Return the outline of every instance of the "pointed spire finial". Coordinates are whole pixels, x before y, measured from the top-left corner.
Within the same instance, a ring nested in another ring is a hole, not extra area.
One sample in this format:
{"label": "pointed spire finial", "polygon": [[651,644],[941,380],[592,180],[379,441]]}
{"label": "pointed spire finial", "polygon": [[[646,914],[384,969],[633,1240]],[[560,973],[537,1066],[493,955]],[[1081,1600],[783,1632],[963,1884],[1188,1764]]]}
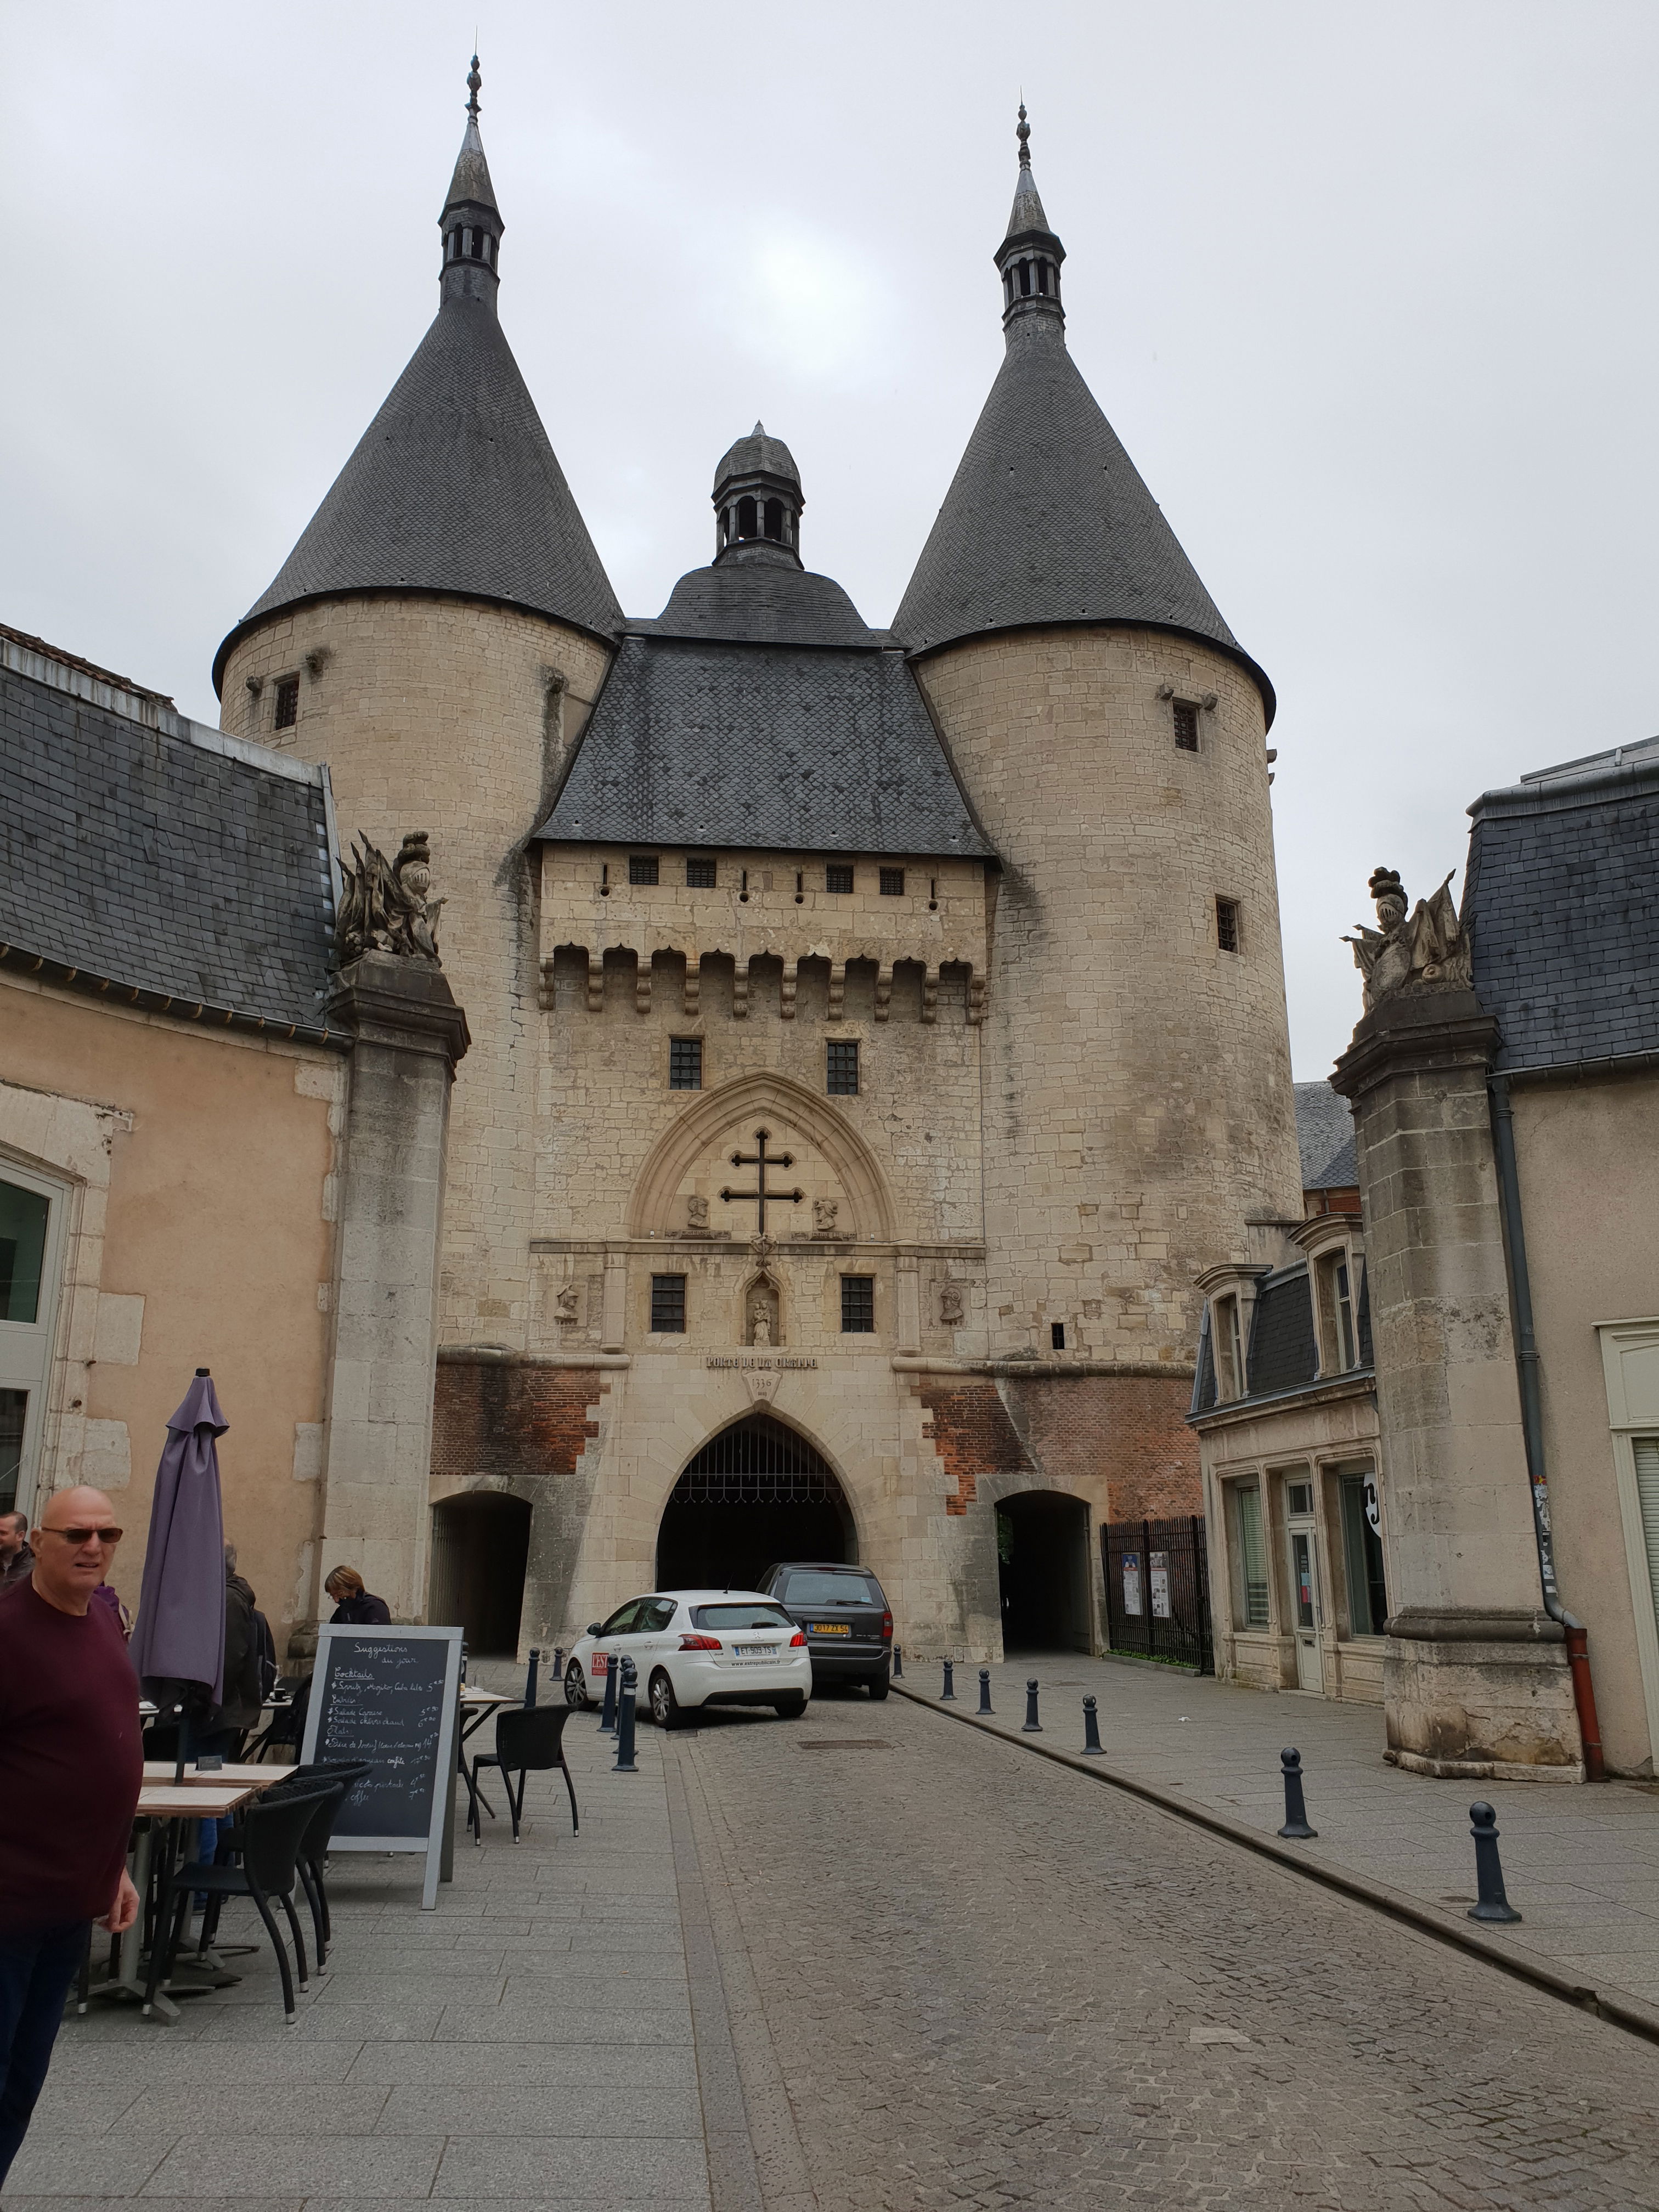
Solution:
{"label": "pointed spire finial", "polygon": [[466,111],[476,122],[479,113],[478,94],[482,82],[478,56],[476,52],[472,56],[467,82],[470,95]]}
{"label": "pointed spire finial", "polygon": [[1026,108],[1022,99],[1018,107],[1018,119],[1016,136],[1019,143],[1019,165],[1024,169],[1030,170],[1030,158],[1029,143],[1030,133]]}

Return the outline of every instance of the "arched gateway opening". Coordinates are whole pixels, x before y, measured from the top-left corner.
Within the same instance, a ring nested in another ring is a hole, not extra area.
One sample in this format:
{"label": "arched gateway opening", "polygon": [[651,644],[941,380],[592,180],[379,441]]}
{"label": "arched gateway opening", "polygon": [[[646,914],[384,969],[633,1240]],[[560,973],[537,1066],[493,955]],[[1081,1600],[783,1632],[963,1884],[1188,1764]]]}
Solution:
{"label": "arched gateway opening", "polygon": [[1091,1650],[1088,1512],[1084,1502],[1053,1492],[1020,1492],[999,1503],[996,1508],[1000,1583],[1005,1649],[1010,1651]]}
{"label": "arched gateway opening", "polygon": [[857,1558],[855,1527],[841,1485],[823,1459],[801,1436],[769,1415],[754,1413],[710,1437],[685,1468],[669,1498],[660,1523],[657,1557],[658,1588],[751,1588],[769,1564],[787,1559],[852,1561]]}
{"label": "arched gateway opening", "polygon": [[428,1618],[433,1625],[461,1625],[470,1655],[476,1656],[514,1656],[517,1652],[532,1510],[529,1503],[497,1492],[475,1492],[447,1499],[433,1508],[433,1540]]}

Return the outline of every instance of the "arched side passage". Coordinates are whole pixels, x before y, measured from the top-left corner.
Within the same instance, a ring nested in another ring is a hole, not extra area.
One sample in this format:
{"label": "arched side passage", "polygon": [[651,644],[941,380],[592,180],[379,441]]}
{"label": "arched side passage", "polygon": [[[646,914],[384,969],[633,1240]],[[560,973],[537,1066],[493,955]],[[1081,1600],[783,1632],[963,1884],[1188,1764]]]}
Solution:
{"label": "arched side passage", "polygon": [[1090,1651],[1093,1647],[1089,1508],[1083,1499],[1054,1490],[1019,1491],[998,1501],[994,1508],[1004,1646],[1006,1652],[1053,1650]]}
{"label": "arched side passage", "polygon": [[770,1413],[754,1412],[732,1423],[708,1438],[682,1469],[665,1505],[657,1538],[657,1581],[659,1588],[751,1588],[768,1566],[785,1559],[856,1561],[859,1549],[856,1523],[845,1489],[825,1458],[804,1436]]}
{"label": "arched side passage", "polygon": [[893,1211],[884,1178],[872,1151],[853,1127],[814,1094],[781,1075],[769,1073],[740,1079],[698,1097],[654,1144],[636,1179],[629,1209],[629,1234],[638,1237],[670,1230],[672,1202],[684,1178],[729,1134],[748,1139],[757,1120],[793,1123],[815,1145],[839,1180],[853,1207],[858,1237],[885,1242],[895,1237]]}
{"label": "arched side passage", "polygon": [[461,1491],[434,1504],[428,1619],[433,1624],[462,1626],[470,1655],[476,1656],[514,1656],[517,1652],[533,1510],[528,1502],[501,1491]]}

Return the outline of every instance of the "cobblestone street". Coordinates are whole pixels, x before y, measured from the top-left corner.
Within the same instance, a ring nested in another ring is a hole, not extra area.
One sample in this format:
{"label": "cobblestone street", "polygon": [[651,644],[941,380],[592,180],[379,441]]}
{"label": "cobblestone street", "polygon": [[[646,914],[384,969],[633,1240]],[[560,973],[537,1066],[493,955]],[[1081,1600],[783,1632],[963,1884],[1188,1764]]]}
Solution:
{"label": "cobblestone street", "polygon": [[[674,1746],[688,1790],[768,2206],[854,2203],[887,2208],[1306,2205],[1369,2212],[1373,2209],[1659,2206],[1659,2051],[1141,1804],[904,1702],[827,1698],[790,1730],[733,1716]],[[793,2131],[760,2124],[785,2087]],[[743,2017],[750,1989],[769,2033]]]}

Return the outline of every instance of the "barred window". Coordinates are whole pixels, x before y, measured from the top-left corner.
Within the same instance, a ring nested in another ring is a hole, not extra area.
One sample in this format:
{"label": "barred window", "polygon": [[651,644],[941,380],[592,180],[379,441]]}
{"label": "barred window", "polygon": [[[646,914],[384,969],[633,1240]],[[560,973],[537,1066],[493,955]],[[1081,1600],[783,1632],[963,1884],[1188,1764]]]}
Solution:
{"label": "barred window", "polygon": [[862,1275],[843,1275],[841,1279],[842,1306],[842,1329],[843,1333],[874,1333],[873,1291],[874,1281],[872,1277]]}
{"label": "barred window", "polygon": [[278,729],[292,727],[297,724],[300,686],[298,677],[280,679],[276,688],[275,726]]}
{"label": "barred window", "polygon": [[857,1041],[830,1041],[827,1045],[827,1091],[831,1096],[856,1096],[859,1092],[859,1045]]}
{"label": "barred window", "polygon": [[670,1039],[669,1088],[673,1091],[700,1091],[702,1086],[702,1039],[694,1037]]}
{"label": "barred window", "polygon": [[688,888],[714,888],[717,886],[717,864],[714,860],[707,858],[688,858],[685,864],[685,879]]}
{"label": "barred window", "polygon": [[682,1274],[653,1274],[651,1289],[651,1330],[654,1333],[684,1333],[686,1325],[686,1277]]}
{"label": "barred window", "polygon": [[902,868],[884,868],[879,870],[879,892],[884,896],[902,896],[905,889],[905,872]]}
{"label": "barred window", "polygon": [[836,864],[827,864],[825,869],[825,891],[831,894],[849,894],[854,889],[854,873],[852,865]]}
{"label": "barred window", "polygon": [[1240,951],[1239,910],[1237,902],[1218,896],[1215,902],[1217,940],[1219,949],[1229,953],[1237,953]]}
{"label": "barred window", "polygon": [[1199,732],[1198,708],[1193,702],[1176,700],[1172,708],[1176,748],[1195,751],[1199,750]]}
{"label": "barred window", "polygon": [[656,885],[659,881],[659,857],[654,855],[631,855],[629,863],[630,885]]}

